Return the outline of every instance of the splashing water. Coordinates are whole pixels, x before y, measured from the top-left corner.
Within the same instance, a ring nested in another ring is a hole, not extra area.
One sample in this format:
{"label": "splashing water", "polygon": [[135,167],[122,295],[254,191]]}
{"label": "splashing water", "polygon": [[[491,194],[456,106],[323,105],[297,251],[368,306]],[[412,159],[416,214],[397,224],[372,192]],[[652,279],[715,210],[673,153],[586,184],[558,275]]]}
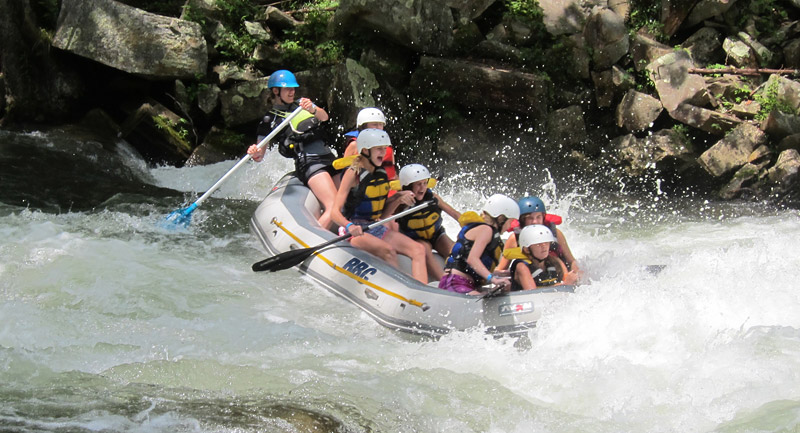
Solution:
{"label": "splashing water", "polygon": [[[258,244],[247,231],[247,220],[259,201],[292,164],[275,153],[235,175],[197,213],[189,230],[174,233],[157,226],[166,213],[212,185],[235,161],[204,167],[151,169],[146,177],[179,193],[149,197],[131,193],[118,194],[89,210],[55,213],[0,203],[0,431],[231,432],[289,431],[385,432],[765,432],[797,431],[800,420],[800,295],[794,282],[800,262],[793,243],[800,238],[799,212],[741,203],[715,203],[689,197],[638,197],[589,191],[564,191],[550,175],[524,193],[541,195],[550,209],[566,218],[561,227],[588,277],[574,295],[551,307],[531,335],[529,349],[520,349],[513,340],[489,338],[478,330],[452,334],[435,341],[389,331],[346,302],[291,269],[273,274],[253,274],[249,264],[264,257]],[[459,210],[476,209],[495,187],[491,182],[476,190],[464,175],[444,178],[436,191]],[[458,225],[447,217],[446,228],[453,237]]]}

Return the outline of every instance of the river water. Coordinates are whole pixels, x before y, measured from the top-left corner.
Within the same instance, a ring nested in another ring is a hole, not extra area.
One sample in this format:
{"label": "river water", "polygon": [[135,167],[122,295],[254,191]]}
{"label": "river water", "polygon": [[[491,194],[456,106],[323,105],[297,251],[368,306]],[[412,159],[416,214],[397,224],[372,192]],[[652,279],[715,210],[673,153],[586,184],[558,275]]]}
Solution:
{"label": "river water", "polygon": [[[233,166],[234,161],[196,168],[149,168],[121,143],[115,148],[48,135],[0,133],[0,391],[0,432],[795,432],[800,431],[800,291],[798,286],[800,217],[797,211],[750,203],[724,203],[658,194],[640,196],[565,190],[553,179],[533,187],[566,222],[561,226],[588,276],[575,294],[547,310],[538,328],[530,332],[530,349],[519,349],[512,340],[487,338],[479,329],[430,340],[390,331],[293,270],[269,274],[252,272],[249,265],[265,257],[246,225],[259,200],[291,164],[274,153],[262,164],[249,163],[198,209],[188,230],[173,230],[162,223],[169,212],[188,204]],[[473,210],[494,185],[470,186],[444,179],[437,189],[454,207]]]}

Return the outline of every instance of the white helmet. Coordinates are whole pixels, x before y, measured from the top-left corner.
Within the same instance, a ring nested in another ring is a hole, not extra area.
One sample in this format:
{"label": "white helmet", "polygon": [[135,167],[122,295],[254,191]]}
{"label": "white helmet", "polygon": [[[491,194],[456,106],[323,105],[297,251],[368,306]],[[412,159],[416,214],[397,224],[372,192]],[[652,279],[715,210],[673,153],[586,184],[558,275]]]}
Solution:
{"label": "white helmet", "polygon": [[357,127],[360,127],[366,123],[375,122],[386,124],[386,119],[384,113],[380,109],[376,108],[365,108],[360,111],[357,116]]}
{"label": "white helmet", "polygon": [[493,194],[488,200],[484,206],[483,211],[485,212],[494,218],[504,215],[509,219],[517,219],[520,215],[519,207],[517,202],[509,197],[502,194]]}
{"label": "white helmet", "polygon": [[370,149],[374,147],[385,146],[390,146],[391,144],[388,134],[384,131],[379,129],[365,129],[358,134],[357,141],[357,149],[358,153],[365,149]]}
{"label": "white helmet", "polygon": [[556,242],[556,239],[550,229],[543,225],[534,224],[524,227],[521,231],[518,238],[519,240],[519,246],[524,247],[528,247],[535,244],[544,243]]}
{"label": "white helmet", "polygon": [[424,166],[420,164],[410,164],[405,166],[400,170],[399,179],[402,186],[404,187],[412,183],[422,180],[426,180],[430,178],[430,173],[428,169]]}

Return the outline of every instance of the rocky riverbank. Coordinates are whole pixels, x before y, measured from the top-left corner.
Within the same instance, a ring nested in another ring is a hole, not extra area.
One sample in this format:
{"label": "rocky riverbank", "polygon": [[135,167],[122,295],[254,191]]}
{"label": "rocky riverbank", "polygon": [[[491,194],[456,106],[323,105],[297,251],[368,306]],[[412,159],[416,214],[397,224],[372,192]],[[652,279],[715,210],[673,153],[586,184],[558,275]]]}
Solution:
{"label": "rocky riverbank", "polygon": [[[267,106],[267,75],[278,68],[297,70],[303,93],[329,109],[331,135],[351,128],[360,107],[380,106],[389,114],[401,158],[466,158],[485,163],[510,147],[524,161],[547,156],[610,184],[624,178],[635,183],[709,190],[722,199],[739,198],[770,199],[795,205],[800,201],[800,74],[800,0],[766,1],[663,0],[656,21],[637,21],[641,4],[620,1],[542,0],[538,3],[494,0],[342,0],[323,7],[288,10],[248,2],[239,24],[231,24],[231,0],[191,0],[170,10],[157,10],[145,1],[63,0],[49,9],[23,0],[0,2],[0,91],[3,128],[78,122],[99,135],[124,138],[154,163],[201,164],[241,156]],[[301,41],[317,43],[295,51]]]}

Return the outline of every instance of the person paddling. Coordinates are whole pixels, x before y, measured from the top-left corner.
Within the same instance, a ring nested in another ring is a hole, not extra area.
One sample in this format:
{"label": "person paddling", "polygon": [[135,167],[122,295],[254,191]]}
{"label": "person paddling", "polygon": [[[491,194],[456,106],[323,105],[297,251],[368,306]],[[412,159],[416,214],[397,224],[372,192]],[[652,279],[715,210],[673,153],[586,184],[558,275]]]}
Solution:
{"label": "person paddling", "polygon": [[521,247],[504,251],[504,256],[512,259],[510,267],[512,285],[510,290],[531,290],[544,287],[563,284],[574,284],[578,281],[576,274],[569,273],[563,261],[554,255],[550,254],[551,245],[556,242],[556,238],[547,226],[537,224],[525,226],[519,234],[519,243]]}
{"label": "person paddling", "polygon": [[357,139],[358,154],[348,169],[344,172],[339,190],[336,195],[332,217],[334,222],[341,226],[340,231],[352,234],[350,241],[352,245],[381,258],[395,267],[399,267],[397,253],[411,257],[411,272],[413,277],[424,284],[428,282],[424,247],[403,234],[380,225],[366,232],[361,226],[392,215],[400,204],[408,206],[415,204],[412,191],[401,191],[389,197],[390,186],[388,177],[381,165],[387,149],[391,144],[388,134],[380,129],[366,129],[361,131]]}
{"label": "person paddling", "polygon": [[[335,172],[332,163],[335,157],[328,145],[323,139],[321,124],[329,119],[328,113],[305,96],[298,101],[294,100],[298,84],[294,74],[286,70],[277,70],[269,77],[268,84],[272,108],[259,125],[259,141],[263,138],[261,134],[265,131],[272,130],[297,108],[302,107],[303,111],[292,119],[290,127],[285,129],[272,142],[277,143],[280,154],[285,157],[294,159],[296,177],[310,189],[323,206],[323,213],[318,216],[318,223],[327,230],[331,223],[331,214],[337,187],[332,176]],[[260,162],[265,154],[265,149],[252,144],[247,151],[255,161]]]}
{"label": "person paddling", "polygon": [[422,164],[410,164],[401,168],[399,176],[399,182],[403,191],[412,191],[415,205],[428,201],[434,201],[433,206],[402,218],[398,220],[400,232],[423,245],[426,250],[426,260],[428,271],[436,280],[440,280],[443,275],[443,270],[433,255],[433,249],[446,260],[455,242],[446,233],[442,223],[442,210],[458,221],[461,214],[430,189],[435,185],[436,180],[431,178],[430,171]]}
{"label": "person paddling", "polygon": [[495,194],[489,198],[483,208],[482,217],[474,212],[465,212],[459,220],[462,227],[445,265],[444,275],[440,281],[439,288],[451,291],[473,295],[481,295],[480,288],[483,284],[492,284],[500,287],[506,292],[510,287],[511,283],[508,277],[495,276],[492,274],[501,256],[503,243],[499,234],[506,231],[511,221],[519,217],[519,208],[516,201],[502,194]]}

